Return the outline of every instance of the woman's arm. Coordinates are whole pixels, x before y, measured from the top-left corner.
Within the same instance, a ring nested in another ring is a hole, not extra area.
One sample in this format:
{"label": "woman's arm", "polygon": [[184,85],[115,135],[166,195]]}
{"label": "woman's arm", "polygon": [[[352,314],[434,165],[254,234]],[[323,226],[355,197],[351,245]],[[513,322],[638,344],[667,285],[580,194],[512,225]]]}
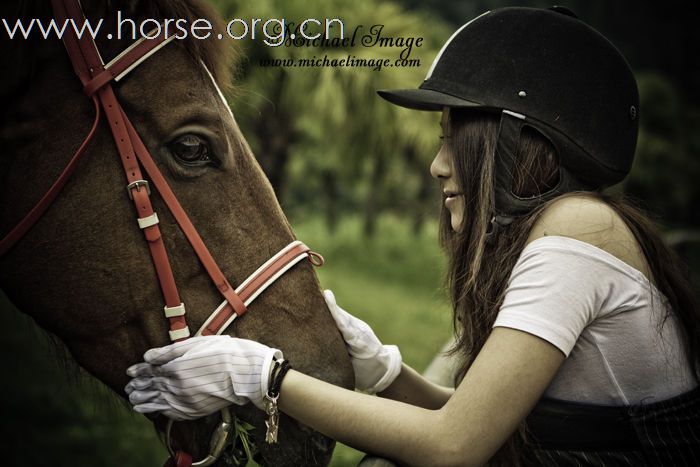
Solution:
{"label": "woman's arm", "polygon": [[447,402],[454,392],[454,389],[441,386],[431,382],[405,363],[403,363],[400,374],[388,388],[377,394],[381,397],[386,398],[429,409],[439,409]]}
{"label": "woman's arm", "polygon": [[[281,410],[318,431],[359,449],[392,458],[409,465],[481,465],[489,459],[531,409],[551,380],[564,359],[564,353],[552,344],[525,332],[499,327],[494,329],[463,381],[442,408],[434,410],[343,389],[293,371],[283,379],[279,402]],[[145,353],[144,362],[131,366],[126,372],[133,378],[125,389],[136,412],[160,412],[176,420],[197,419],[231,403],[243,404],[249,401],[263,409],[263,394],[268,391],[271,362],[281,352],[253,341],[222,336],[196,337]],[[407,372],[404,376],[409,381],[413,373]]]}
{"label": "woman's arm", "polygon": [[534,406],[564,360],[564,354],[551,344],[530,334],[507,328],[495,328],[467,374],[451,398],[438,410],[431,410],[391,400],[379,398],[342,389],[291,370],[283,381],[280,393],[280,408],[289,415],[331,437],[358,449],[392,458],[408,465],[482,465],[492,456]]}

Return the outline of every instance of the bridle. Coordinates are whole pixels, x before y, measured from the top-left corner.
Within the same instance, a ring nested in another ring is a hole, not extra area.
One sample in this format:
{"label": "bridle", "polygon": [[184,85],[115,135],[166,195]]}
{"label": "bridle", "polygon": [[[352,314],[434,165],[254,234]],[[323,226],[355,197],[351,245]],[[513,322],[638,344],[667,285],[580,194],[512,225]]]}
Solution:
{"label": "bridle", "polygon": [[[261,266],[235,289],[225,277],[183,209],[119,103],[112,87],[112,82],[118,82],[145,60],[173,40],[174,36],[166,37],[166,28],[160,27],[158,35],[140,38],[111,61],[105,64],[91,35],[87,34],[78,37],[74,29],[66,27],[63,41],[74,69],[83,86],[83,92],[94,102],[95,116],[90,131],[55,182],[31,210],[0,242],[0,257],[4,256],[35,224],[56,198],[71,176],[95,133],[103,112],[111,130],[127,180],[126,191],[138,212],[137,221],[146,239],[165,303],[164,313],[169,322],[169,336],[172,341],[180,341],[191,336],[185,317],[185,305],[181,300],[159,226],[159,220],[150,201],[152,183],[188,240],[207,273],[224,299],[194,335],[219,335],[238,317],[244,314],[252,301],[293,266],[305,258],[315,266],[323,265],[323,258],[298,240],[290,243]],[[205,466],[214,463],[222,452],[231,431],[230,414],[224,408],[221,423],[214,432],[210,454],[201,461],[193,463],[190,455],[182,452],[173,453],[170,444],[170,422],[166,431],[167,446],[173,456],[171,462],[179,466]],[[80,29],[86,20],[78,0],[52,0],[54,18],[60,25],[71,18]],[[141,166],[149,176],[150,182],[143,177]]]}

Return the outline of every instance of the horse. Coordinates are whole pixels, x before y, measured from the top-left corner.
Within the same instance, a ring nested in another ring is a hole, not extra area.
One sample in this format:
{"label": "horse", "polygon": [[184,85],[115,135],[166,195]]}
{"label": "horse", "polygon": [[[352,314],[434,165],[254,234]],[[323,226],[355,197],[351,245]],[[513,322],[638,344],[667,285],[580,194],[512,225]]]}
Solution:
{"label": "horse", "polygon": [[[216,28],[209,40],[174,40],[144,61],[119,83],[111,83],[118,100],[169,185],[228,280],[235,285],[295,238],[270,184],[256,160],[220,90],[231,82],[230,44],[215,37],[223,24],[213,8],[201,0],[163,0],[112,2],[82,0],[82,8],[89,22],[105,18],[105,27],[95,41],[105,63],[132,44],[131,37],[107,39],[107,32],[114,33],[116,12],[135,20],[184,18],[190,23],[204,17]],[[77,363],[123,398],[127,367],[141,360],[145,350],[169,343],[161,292],[148,249],[125,188],[127,184],[109,127],[100,122],[71,178],[37,223],[0,259],[0,285],[13,304],[45,330],[58,337]],[[4,237],[47,191],[90,130],[96,110],[84,94],[61,41],[55,36],[46,40],[36,35],[26,39],[4,37],[0,62],[4,71],[0,88],[3,97],[0,168],[3,189],[0,213],[0,238]],[[282,350],[295,367],[305,373],[346,388],[353,388],[353,373],[345,345],[325,305],[312,265],[303,261],[292,268],[253,303],[249,311],[225,331],[229,334],[258,341]],[[151,200],[180,294],[186,303],[188,323],[199,328],[222,299],[162,198],[154,191]],[[329,462],[335,442],[282,415],[278,444],[264,443],[264,413],[249,405],[232,408],[235,416],[256,426],[252,434],[261,454],[257,461],[267,465],[324,465]],[[173,449],[190,452],[195,460],[207,456],[212,429],[219,421],[213,416],[203,420],[176,423],[171,442]],[[5,2],[2,18],[48,21],[54,16],[47,1]],[[162,430],[165,423],[162,416],[152,416],[155,426]]]}

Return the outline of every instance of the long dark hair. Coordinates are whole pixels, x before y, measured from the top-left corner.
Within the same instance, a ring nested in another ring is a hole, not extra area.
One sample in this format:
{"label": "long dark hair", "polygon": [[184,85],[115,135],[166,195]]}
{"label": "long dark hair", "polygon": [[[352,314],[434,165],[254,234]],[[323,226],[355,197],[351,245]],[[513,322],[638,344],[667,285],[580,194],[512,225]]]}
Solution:
{"label": "long dark hair", "polygon": [[[552,202],[567,196],[587,196],[603,201],[615,211],[631,231],[642,250],[649,267],[649,277],[668,300],[669,308],[678,318],[684,333],[684,343],[693,369],[698,373],[700,344],[700,313],[680,261],[676,254],[664,244],[654,223],[628,199],[600,192],[571,192],[543,203],[528,214],[517,218],[512,224],[499,230],[494,239],[486,242],[493,210],[494,155],[499,121],[497,115],[469,110],[450,109],[448,122],[450,136],[446,141],[453,156],[454,171],[465,198],[462,229],[456,233],[451,227],[449,212],[443,207],[440,226],[440,239],[449,259],[446,283],[453,306],[456,341],[453,352],[463,357],[456,383],[463,378],[487,339],[503,300],[509,277],[532,228],[543,212]],[[554,186],[558,178],[558,160],[554,149],[545,137],[532,128],[524,127],[521,138],[513,190],[520,197],[533,196]],[[519,459],[526,437],[526,428],[524,420],[516,432],[503,446],[492,460],[492,465],[520,465]]]}

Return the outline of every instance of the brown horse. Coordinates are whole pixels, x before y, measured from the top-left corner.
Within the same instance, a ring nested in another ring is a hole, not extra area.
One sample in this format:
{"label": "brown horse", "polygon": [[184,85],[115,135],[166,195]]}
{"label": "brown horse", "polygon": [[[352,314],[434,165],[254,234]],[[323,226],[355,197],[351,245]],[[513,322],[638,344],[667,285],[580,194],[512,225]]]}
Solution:
{"label": "brown horse", "polygon": [[[126,184],[113,139],[103,121],[71,180],[43,217],[1,261],[0,284],[12,302],[45,329],[59,337],[80,365],[123,397],[127,366],[142,360],[144,350],[169,343],[162,298],[148,250],[125,189]],[[216,40],[176,40],[164,47],[114,86],[119,101],[223,272],[232,284],[237,284],[295,237],[270,186],[215,85],[230,83],[227,42]],[[0,237],[13,227],[47,190],[90,129],[94,108],[82,91],[62,43],[54,37],[46,40],[35,35],[29,39],[3,39],[1,49],[3,120],[0,130],[2,194]],[[226,332],[280,348],[295,367],[308,374],[350,388],[354,380],[344,344],[326,307],[311,266],[303,261],[260,296],[247,313]],[[191,330],[197,329],[222,300],[168,210],[155,193],[152,197],[181,296],[186,303]],[[236,415],[255,424],[254,434],[266,465],[315,465],[328,463],[334,442],[285,417],[281,420],[280,444],[264,444],[263,413],[250,406],[234,408]],[[218,24],[215,12],[196,0],[169,0],[110,2],[82,1],[88,19],[106,18],[105,27],[96,42],[106,63],[132,42],[106,39],[107,28],[113,27],[117,9],[131,19],[206,18]],[[174,442],[197,459],[206,456],[213,420],[178,424]],[[52,14],[46,1],[3,4],[11,24],[16,17],[50,19]],[[210,163],[192,164],[192,154],[209,157]]]}

